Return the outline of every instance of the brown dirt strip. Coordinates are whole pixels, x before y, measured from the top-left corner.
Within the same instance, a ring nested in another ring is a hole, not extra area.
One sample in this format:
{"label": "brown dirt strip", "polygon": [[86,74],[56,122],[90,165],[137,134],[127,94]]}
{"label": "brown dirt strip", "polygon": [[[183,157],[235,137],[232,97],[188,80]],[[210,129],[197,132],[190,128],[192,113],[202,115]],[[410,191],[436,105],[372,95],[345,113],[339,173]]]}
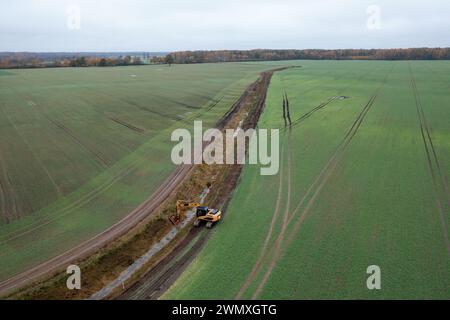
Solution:
{"label": "brown dirt strip", "polygon": [[[445,180],[442,173],[440,163],[433,143],[428,124],[423,108],[419,92],[417,88],[415,79],[410,63],[409,68],[411,76],[411,85],[414,95],[418,117],[420,122],[421,132],[428,163],[433,183],[435,196],[436,196],[436,205],[439,212],[440,222],[443,230],[444,238],[447,248],[448,255],[450,256],[450,242],[445,214],[440,197],[440,185],[445,186]],[[448,196],[446,190],[443,190],[447,198]],[[439,182],[438,174],[441,181]],[[433,165],[434,162],[437,168]]]}
{"label": "brown dirt strip", "polygon": [[[198,229],[191,229],[189,233],[176,247],[176,248],[167,255],[152,269],[147,272],[142,278],[126,291],[116,298],[119,300],[156,300],[162,295],[167,287],[166,283],[174,283],[194,259],[203,247],[207,239],[207,235],[203,234],[206,232]],[[200,239],[185,253],[179,257],[180,252],[182,252],[194,241],[198,234],[201,234]],[[156,279],[153,281],[148,281],[150,277]]]}
{"label": "brown dirt strip", "polygon": [[[167,256],[160,261],[150,270],[134,285],[119,297],[119,299],[158,299],[171,286],[197,255],[210,236],[210,232],[205,230],[198,236],[200,231],[195,229],[190,231],[186,238]],[[255,110],[249,114],[247,118],[244,122],[243,129],[255,128],[257,124],[264,107],[268,88],[273,73],[282,70],[286,68],[280,68],[267,72],[263,72],[259,80],[251,85],[241,97],[233,106],[231,110],[225,117],[227,121],[232,119],[234,115],[239,111],[239,107],[248,103],[255,103],[254,97],[258,97],[257,104]],[[233,191],[239,181],[242,166],[232,166],[229,170],[226,180],[228,183],[225,185],[228,190],[221,190],[216,198],[211,202],[212,206],[222,207],[225,211]],[[192,245],[188,252],[184,252],[187,245]]]}
{"label": "brown dirt strip", "polygon": [[[122,220],[105,231],[80,245],[60,255],[9,279],[0,283],[0,294],[3,295],[7,293],[18,289],[32,282],[42,279],[63,269],[74,261],[86,258],[105,246],[110,242],[123,236],[155,211],[190,174],[195,166],[191,165],[177,166],[177,168],[165,181],[152,196]],[[247,123],[256,124],[263,109],[267,91],[273,72],[286,69],[284,67],[267,72],[263,72],[260,78],[256,82],[249,86],[240,99],[236,102],[225,116],[218,122],[217,127],[222,129],[235,114],[239,112],[244,100],[253,93],[257,91],[258,84],[263,83],[264,93],[260,97],[256,111],[257,115],[253,114],[247,119]]]}
{"label": "brown dirt strip", "polygon": [[[205,245],[211,234],[209,230],[196,228],[192,228],[189,232],[186,237],[182,239],[176,247],[156,263],[152,268],[148,269],[140,279],[124,292],[121,293],[115,298],[121,300],[155,300],[162,296],[186,269]],[[226,215],[226,209],[230,198],[229,196],[238,183],[242,167],[243,166],[237,165],[230,168],[226,178],[226,183],[220,188],[216,190],[216,197],[210,202],[213,207],[221,208],[224,212],[224,218]]]}

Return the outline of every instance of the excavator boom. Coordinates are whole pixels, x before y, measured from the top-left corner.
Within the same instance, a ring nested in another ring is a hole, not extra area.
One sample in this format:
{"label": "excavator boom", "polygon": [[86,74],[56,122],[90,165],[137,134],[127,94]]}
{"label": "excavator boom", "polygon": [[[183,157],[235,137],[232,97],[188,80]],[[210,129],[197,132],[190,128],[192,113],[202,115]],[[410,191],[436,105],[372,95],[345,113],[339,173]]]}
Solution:
{"label": "excavator boom", "polygon": [[171,216],[169,219],[174,225],[178,225],[181,221],[181,217],[185,210],[196,209],[196,214],[197,218],[194,224],[195,227],[199,227],[202,222],[206,222],[208,228],[212,228],[214,224],[221,220],[222,216],[222,212],[220,210],[212,209],[203,205],[199,203],[182,200],[178,200],[176,204],[176,215]]}

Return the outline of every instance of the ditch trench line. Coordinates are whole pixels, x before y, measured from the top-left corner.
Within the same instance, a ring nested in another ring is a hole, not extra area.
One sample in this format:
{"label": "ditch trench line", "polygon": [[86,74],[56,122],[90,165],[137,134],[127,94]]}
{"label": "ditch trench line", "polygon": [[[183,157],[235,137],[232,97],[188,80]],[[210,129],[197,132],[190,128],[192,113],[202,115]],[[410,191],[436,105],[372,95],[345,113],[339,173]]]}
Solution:
{"label": "ditch trench line", "polygon": [[[177,247],[155,265],[152,269],[145,273],[143,277],[129,289],[122,294],[119,299],[139,298],[144,299],[157,299],[165,293],[194,259],[203,247],[203,246],[209,238],[210,232],[201,232],[197,229],[191,229],[190,233],[181,242]],[[274,72],[286,69],[287,68],[280,68],[261,73],[260,80],[250,85],[238,100],[233,105],[233,109],[238,108],[252,92],[256,89],[258,85],[262,85],[264,90],[260,96],[254,113],[249,115],[244,122],[244,128],[246,129],[255,127],[264,107],[264,103],[266,99],[266,95],[271,78]],[[238,165],[238,170],[232,171],[230,179],[235,180],[233,189],[238,183],[242,167]],[[224,210],[228,203],[230,198],[228,195],[222,202]],[[228,112],[224,118],[228,121],[233,116],[233,112]],[[187,246],[191,246],[187,253],[184,251]],[[226,192],[223,194],[230,194],[230,192]],[[171,277],[166,277],[169,273]],[[260,84],[256,83],[261,80]],[[166,265],[170,265],[168,269]]]}
{"label": "ditch trench line", "polygon": [[[436,205],[439,212],[439,216],[444,238],[447,248],[448,255],[450,256],[450,242],[446,220],[446,216],[442,204],[440,196],[440,187],[441,183],[445,187],[445,180],[442,174],[440,163],[433,143],[428,124],[423,108],[419,92],[417,88],[415,78],[411,67],[409,63],[409,68],[411,76],[411,88],[412,88],[415,100],[416,108],[420,124],[421,135],[423,140],[428,165],[433,183]],[[443,190],[447,198],[448,196],[446,190]],[[434,169],[433,161],[437,165]],[[437,175],[441,178],[439,183]]]}
{"label": "ditch trench line", "polygon": [[[302,224],[323,188],[331,177],[345,152],[348,147],[358,132],[367,115],[372,107],[379,94],[385,85],[389,76],[393,72],[393,67],[383,80],[381,85],[375,92],[366,105],[359,114],[337,149],[323,169],[313,184],[290,216],[287,224],[290,225],[296,214],[308,197],[309,193],[314,189],[314,185],[318,183],[317,188],[299,217],[296,221],[294,228],[289,234],[286,242],[280,252],[275,251],[274,255],[277,257],[274,262],[271,263],[265,275],[259,284],[257,290],[253,296],[253,299],[256,299],[262,291],[266,283],[283,253],[292,241],[294,237],[298,232]],[[279,235],[280,241],[283,242],[285,235]]]}
{"label": "ditch trench line", "polygon": [[[103,300],[112,294],[116,288],[122,285],[134,275],[136,271],[143,267],[147,263],[173,240],[187,225],[191,223],[195,216],[195,210],[191,210],[186,213],[186,217],[179,226],[172,227],[168,233],[158,242],[151,246],[149,250],[119,275],[116,279],[112,281],[103,288],[92,295],[88,300]],[[200,203],[203,203],[210,191],[207,187],[200,196]]]}
{"label": "ditch trench line", "polygon": [[[134,227],[143,221],[147,217],[153,213],[190,174],[195,166],[192,165],[177,166],[177,168],[153,194],[136,209],[116,224],[99,234],[76,247],[69,250],[58,256],[27,270],[0,283],[0,295],[4,295],[20,288],[34,281],[38,281],[51,274],[57,272],[77,260],[81,260],[96,252],[114,239],[116,239],[125,234]],[[223,129],[228,122],[239,110],[246,96],[250,94],[260,81],[264,87],[265,93],[270,82],[271,77],[274,72],[286,69],[287,67],[270,70],[260,73],[260,77],[245,90],[241,97],[219,121],[217,127]],[[260,99],[257,112],[261,112],[267,95],[263,94]]]}

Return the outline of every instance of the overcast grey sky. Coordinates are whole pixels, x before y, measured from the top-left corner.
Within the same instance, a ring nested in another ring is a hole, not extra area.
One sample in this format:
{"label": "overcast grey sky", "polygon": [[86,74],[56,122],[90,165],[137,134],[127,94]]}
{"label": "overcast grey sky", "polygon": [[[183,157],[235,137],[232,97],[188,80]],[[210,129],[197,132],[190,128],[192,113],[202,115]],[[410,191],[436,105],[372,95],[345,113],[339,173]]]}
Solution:
{"label": "overcast grey sky", "polygon": [[377,48],[437,46],[445,47],[450,46],[450,1],[446,0],[237,0],[218,1],[214,0],[126,0],[2,0],[0,15],[0,51],[162,51],[208,49],[294,48]]}

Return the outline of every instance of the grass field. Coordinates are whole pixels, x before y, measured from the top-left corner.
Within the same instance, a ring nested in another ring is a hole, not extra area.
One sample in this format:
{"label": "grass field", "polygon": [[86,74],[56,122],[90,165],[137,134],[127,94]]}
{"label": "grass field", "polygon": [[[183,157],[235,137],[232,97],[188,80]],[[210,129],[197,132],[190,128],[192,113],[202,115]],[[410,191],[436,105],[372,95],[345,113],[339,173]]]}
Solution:
{"label": "grass field", "polygon": [[174,128],[191,127],[194,119],[202,119],[207,126],[216,123],[226,112],[249,84],[255,80],[260,72],[269,68],[271,64],[247,64],[188,65],[103,68],[84,68],[0,71],[0,281],[59,254],[106,229],[135,208],[155,190],[174,168],[170,159],[170,134]]}
{"label": "grass field", "polygon": [[[450,245],[449,241],[450,207],[448,181],[450,173],[450,62],[412,62],[304,61],[302,69],[291,69],[275,74],[270,87],[265,111],[259,124],[259,128],[283,128],[282,107],[282,94],[285,89],[289,98],[294,127],[282,133],[282,168],[278,176],[262,177],[257,166],[246,166],[240,184],[235,192],[223,222],[214,229],[204,249],[163,298],[190,299],[314,299],[349,299],[450,298]],[[369,291],[366,286],[367,267],[376,264],[381,268],[381,291]],[[335,99],[343,95],[348,99]]]}

